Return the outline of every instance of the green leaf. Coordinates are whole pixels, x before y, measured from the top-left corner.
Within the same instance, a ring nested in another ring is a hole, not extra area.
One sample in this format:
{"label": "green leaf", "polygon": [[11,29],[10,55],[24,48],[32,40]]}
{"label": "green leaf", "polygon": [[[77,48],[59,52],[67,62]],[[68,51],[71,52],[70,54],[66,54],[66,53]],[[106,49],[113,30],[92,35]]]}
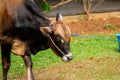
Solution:
{"label": "green leaf", "polygon": [[51,10],[50,5],[46,2],[48,1],[44,0],[42,2],[42,7],[44,10],[49,12]]}

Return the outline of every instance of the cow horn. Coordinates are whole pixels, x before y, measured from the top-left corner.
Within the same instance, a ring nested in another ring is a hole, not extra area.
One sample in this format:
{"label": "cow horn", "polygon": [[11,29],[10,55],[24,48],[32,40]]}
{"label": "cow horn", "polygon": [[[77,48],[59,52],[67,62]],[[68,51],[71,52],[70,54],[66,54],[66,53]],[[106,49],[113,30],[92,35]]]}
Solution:
{"label": "cow horn", "polygon": [[62,20],[63,22],[63,18],[61,14],[59,13],[57,13],[56,17],[56,21],[58,21]]}
{"label": "cow horn", "polygon": [[[59,13],[57,13],[56,17],[56,21],[63,21],[63,18],[61,14]],[[62,26],[65,32],[67,32],[67,29],[70,34],[71,32],[68,26],[63,22],[63,26]]]}

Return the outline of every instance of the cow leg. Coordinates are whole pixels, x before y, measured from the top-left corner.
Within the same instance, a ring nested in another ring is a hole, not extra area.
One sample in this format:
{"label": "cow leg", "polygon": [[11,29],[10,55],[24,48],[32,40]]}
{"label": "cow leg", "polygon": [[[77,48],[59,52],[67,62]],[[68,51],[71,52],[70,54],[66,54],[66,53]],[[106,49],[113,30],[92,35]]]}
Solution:
{"label": "cow leg", "polygon": [[3,73],[2,80],[7,80],[7,76],[9,68],[10,68],[11,62],[10,58],[11,46],[12,45],[8,44],[1,43],[1,47],[2,57],[2,67]]}
{"label": "cow leg", "polygon": [[29,55],[26,55],[22,56],[22,57],[25,63],[25,65],[27,69],[28,80],[35,80],[32,72],[32,63],[31,56]]}

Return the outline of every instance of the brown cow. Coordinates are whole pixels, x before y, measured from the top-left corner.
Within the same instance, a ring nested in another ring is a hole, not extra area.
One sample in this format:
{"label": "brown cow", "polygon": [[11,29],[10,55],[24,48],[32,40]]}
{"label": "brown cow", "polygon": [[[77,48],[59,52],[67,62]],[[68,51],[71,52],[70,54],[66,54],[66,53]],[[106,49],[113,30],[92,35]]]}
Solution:
{"label": "brown cow", "polygon": [[34,80],[34,77],[32,71],[32,65],[31,54],[35,54],[34,55],[39,51],[44,50],[50,48],[64,61],[69,61],[72,59],[72,55],[70,51],[70,43],[69,45],[71,35],[70,31],[66,24],[63,21],[63,19],[61,15],[59,14],[57,14],[56,19],[56,21],[52,21],[47,18],[40,13],[36,5],[33,0],[0,0],[0,40],[1,44],[2,60],[2,65],[3,73],[2,80],[7,80],[7,74],[10,67],[11,61],[10,57],[10,53],[12,52],[17,55],[22,56],[23,59],[27,68],[28,80]]}

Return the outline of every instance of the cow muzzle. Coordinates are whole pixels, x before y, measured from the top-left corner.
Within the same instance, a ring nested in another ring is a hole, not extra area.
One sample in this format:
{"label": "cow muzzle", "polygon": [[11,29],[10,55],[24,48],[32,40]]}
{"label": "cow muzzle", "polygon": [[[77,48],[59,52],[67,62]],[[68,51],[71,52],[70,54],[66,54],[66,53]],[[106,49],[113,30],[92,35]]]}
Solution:
{"label": "cow muzzle", "polygon": [[67,62],[72,60],[73,58],[72,54],[71,53],[67,53],[69,54],[63,56],[62,59],[63,61]]}

